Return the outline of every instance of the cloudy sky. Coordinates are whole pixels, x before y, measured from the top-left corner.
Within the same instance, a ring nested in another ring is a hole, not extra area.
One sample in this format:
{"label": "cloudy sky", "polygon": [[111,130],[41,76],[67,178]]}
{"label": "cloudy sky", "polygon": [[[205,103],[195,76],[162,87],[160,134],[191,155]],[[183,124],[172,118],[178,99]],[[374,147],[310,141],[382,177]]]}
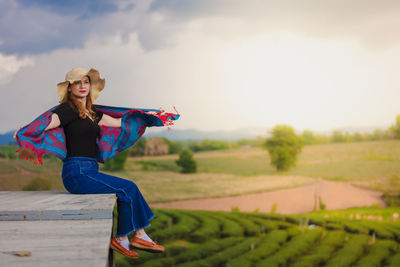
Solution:
{"label": "cloudy sky", "polygon": [[27,124],[43,111],[58,104],[56,84],[64,80],[66,72],[74,67],[97,68],[106,80],[106,86],[96,103],[106,105],[148,108],[163,108],[171,112],[174,105],[181,114],[181,118],[176,124],[176,129],[229,130],[245,127],[272,127],[277,124],[289,124],[297,129],[328,130],[343,127],[389,127],[400,112],[400,34],[400,1],[328,0],[280,1],[258,0],[137,0],[101,1],[77,0],[63,1],[41,0],[0,0],[0,134]]}

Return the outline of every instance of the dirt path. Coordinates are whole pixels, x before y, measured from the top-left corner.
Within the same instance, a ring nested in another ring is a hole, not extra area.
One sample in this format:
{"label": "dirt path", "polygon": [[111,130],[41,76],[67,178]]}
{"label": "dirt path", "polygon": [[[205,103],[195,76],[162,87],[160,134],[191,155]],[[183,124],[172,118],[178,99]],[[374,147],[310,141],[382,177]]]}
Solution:
{"label": "dirt path", "polygon": [[237,207],[242,211],[247,211],[251,212],[257,209],[262,212],[270,212],[273,205],[276,203],[276,212],[284,214],[295,214],[313,211],[316,196],[320,196],[322,201],[328,210],[339,209],[344,209],[352,207],[368,206],[376,204],[382,207],[386,206],[380,197],[383,193],[359,188],[343,182],[337,182],[320,179],[315,179],[315,182],[301,187],[254,194],[231,197],[198,199],[194,200],[176,201],[172,202],[153,204],[151,207],[180,209],[201,210],[230,211],[233,207]]}

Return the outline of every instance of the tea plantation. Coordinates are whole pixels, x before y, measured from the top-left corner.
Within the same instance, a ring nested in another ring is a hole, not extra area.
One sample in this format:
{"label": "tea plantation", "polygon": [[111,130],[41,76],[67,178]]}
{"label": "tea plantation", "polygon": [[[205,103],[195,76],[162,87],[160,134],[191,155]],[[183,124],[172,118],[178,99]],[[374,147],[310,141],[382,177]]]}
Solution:
{"label": "tea plantation", "polygon": [[140,251],[140,259],[130,259],[116,253],[116,266],[236,266],[340,266],[361,266],[365,267],[374,266],[400,266],[400,223],[389,220],[384,221],[372,220],[353,220],[338,218],[327,218],[315,216],[284,215],[257,213],[192,211],[155,209],[157,217],[152,222],[152,226],[146,229],[150,236],[166,247],[166,251],[161,254],[153,254]]}

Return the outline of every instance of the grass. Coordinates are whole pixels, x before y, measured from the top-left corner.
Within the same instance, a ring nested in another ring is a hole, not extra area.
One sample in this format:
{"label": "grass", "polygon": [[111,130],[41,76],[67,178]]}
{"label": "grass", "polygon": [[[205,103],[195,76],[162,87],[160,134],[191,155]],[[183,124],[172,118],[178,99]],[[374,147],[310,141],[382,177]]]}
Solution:
{"label": "grass", "polygon": [[255,177],[237,176],[229,174],[210,174],[206,173],[190,174],[179,174],[171,172],[148,172],[144,173],[136,172],[132,172],[129,176],[121,173],[120,175],[125,178],[133,177],[135,182],[140,188],[145,197],[152,203],[165,202],[175,200],[194,199],[208,197],[219,197],[239,195],[251,193],[270,191],[285,188],[300,186],[311,181],[311,178],[303,177],[259,176]]}
{"label": "grass", "polygon": [[11,152],[15,152],[18,148],[18,146],[16,145],[0,145],[0,151],[3,152],[7,153]]}
{"label": "grass", "polygon": [[[395,140],[383,141],[305,146],[298,160],[297,166],[286,172],[278,172],[270,165],[268,151],[258,148],[203,152],[195,153],[194,157],[198,165],[199,172],[195,174],[181,174],[176,167],[175,162],[177,155],[171,155],[148,157],[129,158],[124,171],[114,172],[110,174],[134,181],[140,188],[147,200],[152,203],[198,198],[231,196],[270,191],[292,187],[301,186],[311,182],[318,177],[331,180],[346,181],[359,186],[378,190],[395,195],[400,192],[400,141]],[[0,179],[2,179],[1,190],[20,190],[33,178],[37,176],[51,180],[53,190],[64,190],[60,176],[62,163],[57,159],[51,157],[46,159],[44,166],[35,166],[24,160],[16,160],[0,159]]]}
{"label": "grass", "polygon": [[[194,157],[198,164],[199,171],[211,173],[227,173],[237,175],[253,176],[258,175],[292,175],[314,177],[320,177],[333,180],[344,180],[348,181],[357,180],[364,180],[385,177],[400,173],[400,141],[392,140],[388,141],[381,141],[343,144],[335,144],[308,146],[304,147],[302,152],[299,156],[297,166],[286,172],[277,172],[269,163],[270,159],[267,151],[259,148],[225,151],[201,152],[195,154]],[[174,155],[168,156],[151,157],[152,161],[169,165],[173,165],[178,156]],[[150,159],[147,157],[142,157],[144,158],[132,159],[131,164],[136,160],[142,161]]]}
{"label": "grass", "polygon": [[[360,232],[355,229],[363,229],[362,221],[352,221],[353,228],[341,227],[341,230],[330,230],[322,226],[328,224],[331,219],[325,217],[319,213],[315,213],[315,218],[321,222],[321,226],[310,229],[299,227],[297,220],[292,216],[257,213],[227,212],[193,211],[182,211],[159,209],[155,209],[156,220],[163,220],[168,217],[173,217],[172,224],[154,223],[151,227],[146,229],[150,236],[157,239],[166,249],[165,253],[155,254],[140,252],[140,259],[132,260],[116,254],[116,266],[261,266],[383,266],[385,262],[397,267],[400,240],[387,235],[379,235],[373,236],[369,233]],[[398,231],[399,226],[390,222],[382,222],[371,220],[372,225],[378,223],[390,231]],[[268,228],[265,232],[261,231],[262,225],[276,224],[277,223],[286,223],[286,228]],[[370,213],[391,213],[393,209],[387,209],[369,208]],[[257,221],[262,223],[257,224],[259,229],[250,233],[246,230],[251,223]],[[346,219],[337,219],[336,224],[341,225],[347,225],[350,221]],[[212,235],[204,229],[209,227],[211,221],[219,227],[212,226]],[[193,239],[193,232],[199,233],[198,237]],[[235,228],[227,222],[236,223]],[[346,211],[333,211],[339,214]],[[308,215],[302,213],[303,217]],[[396,212],[400,212],[398,207]]]}
{"label": "grass", "polygon": [[0,161],[0,174],[8,174],[17,173],[19,172],[17,167],[16,167],[7,160],[4,160],[4,159]]}
{"label": "grass", "polygon": [[[350,266],[356,264],[364,265],[367,261],[371,266],[381,264],[384,258],[388,266],[399,266],[400,227],[393,214],[400,214],[400,209],[395,207],[382,209],[372,207],[333,211],[323,210],[316,212],[293,216],[258,213],[189,211],[155,210],[157,216],[148,232],[151,236],[166,245],[166,252],[161,254],[141,253],[139,260],[131,260],[116,254],[117,266],[170,266],[178,264],[192,266],[195,260],[199,266],[219,265],[224,267],[228,262],[240,264],[247,261],[252,266],[263,260],[269,259],[271,263],[292,265],[297,262],[304,264],[322,262],[327,266]],[[366,187],[396,193],[400,193],[400,141],[376,141],[359,143],[306,146],[299,158],[297,166],[286,172],[277,172],[269,163],[268,153],[264,150],[256,148],[250,149],[204,152],[194,154],[200,171],[196,174],[180,174],[174,167],[176,155],[153,157],[129,158],[125,170],[110,174],[132,180],[138,185],[148,202],[161,202],[173,200],[246,194],[304,185],[317,177],[334,180],[346,181]],[[35,166],[24,160],[0,159],[0,168],[1,190],[20,190],[37,176],[51,181],[51,190],[64,190],[60,176],[62,162],[54,158],[46,158],[43,166]],[[307,216],[315,229],[311,231],[305,226],[299,227],[300,218],[304,220]],[[329,234],[337,230],[340,235]],[[335,237],[342,239],[344,234],[343,241],[338,242]],[[271,236],[272,231],[280,233]],[[273,240],[275,245],[271,246]]]}
{"label": "grass", "polygon": [[376,207],[363,207],[359,208],[351,208],[344,210],[325,210],[315,211],[311,213],[305,213],[304,215],[312,217],[335,218],[355,220],[373,220],[388,221],[392,221],[396,217],[395,213],[398,216],[400,216],[398,208],[394,207],[389,207],[384,209],[380,209]]}
{"label": "grass", "polygon": [[[164,171],[168,165],[173,168],[178,155],[171,155],[152,157],[131,158],[127,165],[128,172],[142,168],[137,162],[151,161],[153,165],[156,161],[162,168],[146,173],[134,173],[138,182],[143,178],[154,175],[166,178],[172,175],[176,176],[175,182],[180,182],[177,190],[186,190],[181,192],[188,195],[181,195],[175,199],[198,198],[202,193],[206,197],[215,196],[216,192],[212,189],[220,192],[219,196],[226,196],[225,185],[231,195],[260,192],[301,185],[311,181],[306,179],[319,177],[330,180],[350,182],[355,185],[366,188],[396,194],[400,193],[400,141],[395,140],[383,141],[305,146],[298,160],[297,166],[285,172],[278,172],[270,165],[268,152],[260,148],[205,152],[196,153],[194,157],[197,163],[200,174],[189,175],[197,179],[190,181],[195,189],[185,188],[186,179],[191,179],[179,173],[169,173]],[[209,180],[206,184],[196,182],[207,176]],[[233,182],[235,189],[238,185],[242,190],[236,191],[228,186]],[[290,178],[299,182],[298,184],[293,184]],[[215,187],[207,185],[211,182]]]}
{"label": "grass", "polygon": [[43,158],[44,166],[34,165],[24,159],[8,159],[0,158],[0,177],[1,181],[0,190],[13,191],[17,190],[22,190],[22,188],[30,183],[33,179],[38,178],[42,178],[49,181],[51,185],[50,190],[65,190],[63,186],[61,176],[62,162],[56,158],[52,157]]}

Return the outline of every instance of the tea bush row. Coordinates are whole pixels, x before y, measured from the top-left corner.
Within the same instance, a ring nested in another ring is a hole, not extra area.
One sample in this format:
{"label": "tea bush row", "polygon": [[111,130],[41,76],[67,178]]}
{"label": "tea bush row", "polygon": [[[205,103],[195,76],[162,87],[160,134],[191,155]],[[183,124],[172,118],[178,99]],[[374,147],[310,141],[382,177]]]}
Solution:
{"label": "tea bush row", "polygon": [[341,231],[327,231],[319,244],[316,245],[309,254],[299,258],[291,266],[298,267],[306,267],[321,266],[325,264],[330,258],[334,251],[341,246],[345,241],[345,232]]}
{"label": "tea bush row", "polygon": [[367,255],[359,260],[356,266],[357,267],[375,267],[384,266],[383,261],[389,257],[389,255],[394,253],[397,247],[397,245],[394,241],[390,240],[377,240],[375,244],[372,247]]}
{"label": "tea bush row", "polygon": [[342,266],[340,267],[352,266],[363,254],[368,244],[370,237],[367,235],[356,234],[351,236],[349,240],[347,241],[343,247],[336,252],[334,257],[327,263],[326,267],[331,267]]}
{"label": "tea bush row", "polygon": [[164,212],[173,218],[173,225],[164,229],[160,229],[152,233],[152,237],[160,242],[166,242],[164,241],[180,238],[184,238],[188,239],[190,237],[190,233],[196,229],[197,229],[199,225],[199,221],[198,221],[193,217],[189,215],[190,213],[178,211],[169,210]]}
{"label": "tea bush row", "polygon": [[396,267],[400,266],[400,250],[398,249],[397,248],[397,253],[388,260],[388,262],[387,267]]}
{"label": "tea bush row", "polygon": [[[157,219],[148,230],[152,238],[167,245],[164,253],[155,255],[143,252],[138,260],[123,260],[135,266],[174,266],[178,264],[184,266],[237,266],[353,266],[357,264],[361,266],[400,266],[399,245],[400,226],[396,223],[332,218],[315,220],[311,218],[307,223],[317,225],[316,229],[301,231],[299,225],[301,218],[283,215],[254,213],[199,211],[166,210],[155,209]],[[371,233],[375,233],[375,244],[368,244],[374,240]]]}
{"label": "tea bush row", "polygon": [[200,227],[193,232],[191,234],[191,240],[195,241],[196,242],[202,242],[206,241],[215,237],[219,237],[220,235],[221,226],[220,222],[216,219],[208,215],[207,213],[203,212],[199,212],[193,214],[200,222]]}
{"label": "tea bush row", "polygon": [[247,216],[244,216],[238,213],[233,213],[229,214],[224,215],[229,219],[230,219],[238,223],[244,230],[244,234],[248,236],[253,236],[257,235],[261,233],[261,229],[260,225],[255,224],[252,220],[249,220]]}
{"label": "tea bush row", "polygon": [[151,227],[147,228],[146,231],[147,232],[150,234],[158,230],[161,230],[166,228],[172,226],[173,222],[173,218],[169,216],[164,212],[160,210],[155,210],[156,219],[151,220]]}
{"label": "tea bush row", "polygon": [[233,267],[241,267],[254,266],[255,263],[272,254],[279,250],[286,241],[288,237],[288,233],[283,230],[275,230],[265,235],[262,239],[257,247],[249,252],[238,257],[227,263]]}
{"label": "tea bush row", "polygon": [[278,252],[271,256],[266,258],[263,260],[258,262],[256,266],[264,267],[271,266],[279,266],[286,265],[290,260],[295,258],[305,252],[318,240],[322,233],[321,229],[312,229],[305,232],[301,234],[294,236],[295,237],[278,251]]}
{"label": "tea bush row", "polygon": [[244,230],[239,224],[232,220],[225,217],[226,216],[215,214],[210,215],[210,216],[216,219],[221,223],[221,227],[222,227],[220,236],[222,237],[237,236],[243,236],[244,232]]}
{"label": "tea bush row", "polygon": [[226,238],[206,243],[193,248],[182,253],[176,257],[176,263],[181,263],[198,260],[204,258],[208,256],[216,253],[224,249],[225,248],[230,247],[243,241],[243,237],[228,237],[230,238]]}
{"label": "tea bush row", "polygon": [[249,251],[259,243],[261,239],[256,237],[249,237],[251,238],[246,238],[241,242],[239,242],[235,245],[227,248],[217,253],[203,259],[186,263],[177,265],[181,267],[189,267],[212,266],[221,266],[227,262],[231,259]]}

